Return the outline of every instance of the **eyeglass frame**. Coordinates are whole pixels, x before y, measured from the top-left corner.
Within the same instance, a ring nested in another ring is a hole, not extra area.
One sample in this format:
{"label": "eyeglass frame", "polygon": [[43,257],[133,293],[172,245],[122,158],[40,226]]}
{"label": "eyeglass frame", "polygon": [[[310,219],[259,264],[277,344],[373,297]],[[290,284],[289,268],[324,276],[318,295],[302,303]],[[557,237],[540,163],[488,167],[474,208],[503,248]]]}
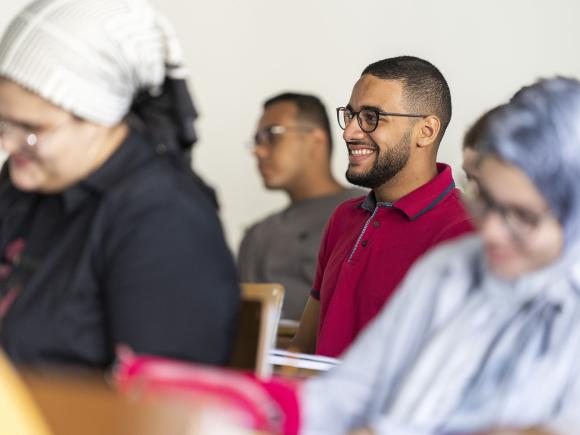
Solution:
{"label": "eyeglass frame", "polygon": [[[282,135],[290,131],[302,131],[307,132],[312,130],[316,127],[312,126],[298,126],[300,125],[292,126],[286,126],[278,124],[276,124],[263,128],[256,132],[254,136],[253,143],[251,144],[251,148],[255,148],[262,144],[271,146],[274,145],[272,140],[264,141],[259,140],[258,137],[259,133],[265,131],[269,131],[271,135],[278,136]],[[271,131],[275,129],[277,131]]]}
{"label": "eyeglass frame", "polygon": [[[508,217],[508,213],[513,212],[515,208],[500,204],[495,200],[491,196],[478,182],[470,179],[469,186],[476,191],[471,193],[466,201],[474,219],[481,222],[488,217],[490,213],[497,213],[500,217],[505,227],[514,239],[519,243],[524,243],[524,239],[532,233],[547,219],[552,219],[556,217],[551,209],[547,209],[542,212],[536,212],[524,210],[534,217],[534,222],[525,222],[521,219],[516,217],[520,222],[528,226],[528,230],[523,232],[515,227]],[[483,209],[479,212],[473,211],[474,203],[477,203]],[[479,216],[474,216],[475,213]]]}
{"label": "eyeglass frame", "polygon": [[[353,111],[347,107],[342,106],[336,108],[337,117],[337,121],[339,126],[342,130],[346,130],[348,126],[345,122],[345,127],[342,127],[340,119],[340,115],[341,111],[346,111],[350,112],[353,116],[352,120],[355,116],[359,126],[363,132],[367,133],[371,133],[375,131],[378,127],[380,119],[380,116],[393,116],[402,117],[421,118],[425,118],[431,115],[417,114],[411,113],[389,112],[382,111],[376,108],[366,107],[358,111]],[[361,123],[359,114],[364,111],[368,111],[376,113],[377,121],[375,126],[372,130],[368,131],[364,129]]]}
{"label": "eyeglass frame", "polygon": [[[28,151],[32,151],[38,149],[40,143],[46,141],[46,136],[54,133],[63,127],[79,119],[75,115],[73,117],[55,126],[43,128],[40,128],[37,132],[33,131],[34,129],[17,122],[3,119],[0,118],[0,148],[5,148],[2,144],[3,139],[2,138],[5,133],[2,132],[4,126],[9,126],[9,128],[15,128],[19,130],[23,133],[22,137],[24,138],[24,144],[20,143],[19,146],[26,145],[25,149]],[[41,136],[45,136],[43,141]]]}

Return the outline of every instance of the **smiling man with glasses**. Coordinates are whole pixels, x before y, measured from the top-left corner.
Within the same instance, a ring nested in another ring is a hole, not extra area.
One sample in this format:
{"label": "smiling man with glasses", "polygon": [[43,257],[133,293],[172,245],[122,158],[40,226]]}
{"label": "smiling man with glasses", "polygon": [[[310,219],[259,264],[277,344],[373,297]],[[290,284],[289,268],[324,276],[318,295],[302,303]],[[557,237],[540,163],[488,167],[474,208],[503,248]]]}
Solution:
{"label": "smiling man with glasses", "polygon": [[364,191],[353,188],[348,189],[338,183],[331,173],[332,140],[329,120],[322,102],[316,96],[294,93],[283,93],[267,100],[254,137],[253,152],[257,160],[259,172],[267,189],[284,191],[292,202],[283,209],[256,223],[248,229],[240,246],[239,261],[241,280],[247,282],[278,282],[284,285],[286,291],[282,316],[287,319],[299,320],[309,295],[316,270],[316,259],[325,224],[335,208],[348,199],[362,195]]}
{"label": "smiling man with glasses", "polygon": [[379,61],[368,66],[354,87],[348,105],[337,108],[337,116],[349,156],[349,163],[345,178],[352,183],[372,190],[368,196],[347,201],[338,208],[330,219],[321,245],[317,273],[311,294],[302,317],[300,327],[293,344],[303,351],[338,357],[390,298],[399,283],[415,260],[436,244],[472,231],[471,224],[453,180],[450,167],[436,162],[438,148],[451,116],[451,99],[448,86],[443,76],[431,63],[415,57],[405,56]]}

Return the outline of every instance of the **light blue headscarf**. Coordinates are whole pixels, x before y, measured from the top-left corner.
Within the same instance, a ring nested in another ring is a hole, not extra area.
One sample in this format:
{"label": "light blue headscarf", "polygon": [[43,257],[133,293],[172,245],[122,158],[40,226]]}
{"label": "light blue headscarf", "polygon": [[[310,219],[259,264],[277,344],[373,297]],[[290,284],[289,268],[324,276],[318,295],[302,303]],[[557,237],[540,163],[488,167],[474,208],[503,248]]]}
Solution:
{"label": "light blue headscarf", "polygon": [[481,153],[493,155],[522,169],[531,179],[543,195],[554,213],[563,225],[566,236],[567,246],[580,237],[578,227],[580,223],[580,81],[569,78],[555,78],[540,81],[517,92],[508,104],[496,110],[488,118],[486,128],[482,133],[476,147]]}

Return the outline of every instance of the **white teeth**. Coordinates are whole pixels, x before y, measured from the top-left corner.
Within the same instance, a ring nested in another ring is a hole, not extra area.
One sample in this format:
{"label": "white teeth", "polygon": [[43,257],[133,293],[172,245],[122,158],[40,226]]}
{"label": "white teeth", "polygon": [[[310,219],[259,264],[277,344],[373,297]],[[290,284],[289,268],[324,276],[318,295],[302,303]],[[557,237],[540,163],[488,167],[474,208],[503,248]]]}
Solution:
{"label": "white teeth", "polygon": [[358,149],[354,150],[351,150],[351,154],[354,155],[368,155],[373,153],[373,150],[369,149]]}

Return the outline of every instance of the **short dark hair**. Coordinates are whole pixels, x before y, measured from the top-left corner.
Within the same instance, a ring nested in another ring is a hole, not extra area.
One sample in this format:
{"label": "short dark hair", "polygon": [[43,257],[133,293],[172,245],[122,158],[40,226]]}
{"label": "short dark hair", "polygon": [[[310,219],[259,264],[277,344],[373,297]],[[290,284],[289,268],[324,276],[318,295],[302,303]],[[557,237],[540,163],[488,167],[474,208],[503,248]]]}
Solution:
{"label": "short dark hair", "polygon": [[488,125],[494,113],[498,112],[504,105],[500,105],[493,108],[486,112],[478,118],[474,124],[468,129],[464,137],[463,144],[463,149],[471,149],[477,151],[479,151],[480,144],[479,143],[482,136],[486,131],[489,127]]}
{"label": "short dark hair", "polygon": [[333,147],[332,134],[330,123],[325,107],[320,99],[313,95],[289,92],[286,92],[272,97],[265,101],[263,107],[265,109],[274,104],[282,102],[289,102],[294,103],[298,110],[297,117],[300,121],[312,123],[326,132],[328,139],[328,148],[329,156],[331,156]]}
{"label": "short dark hair", "polygon": [[437,144],[439,144],[451,119],[452,111],[451,95],[447,82],[442,74],[434,65],[427,61],[413,56],[402,56],[381,60],[371,64],[364,69],[362,75],[371,75],[384,80],[397,80],[403,82],[403,95],[410,111],[423,114],[434,114],[441,120],[441,130],[437,139]]}

